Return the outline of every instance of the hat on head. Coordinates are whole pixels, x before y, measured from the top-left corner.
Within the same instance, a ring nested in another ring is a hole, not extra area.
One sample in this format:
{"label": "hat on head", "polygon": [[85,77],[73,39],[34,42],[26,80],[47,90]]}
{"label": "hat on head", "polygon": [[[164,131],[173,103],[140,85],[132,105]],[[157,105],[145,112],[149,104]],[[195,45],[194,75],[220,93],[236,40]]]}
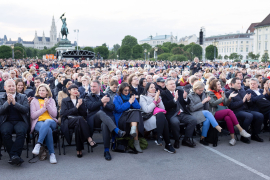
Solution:
{"label": "hat on head", "polygon": [[157,78],[157,82],[165,82],[165,81],[162,77],[158,77],[160,78]]}

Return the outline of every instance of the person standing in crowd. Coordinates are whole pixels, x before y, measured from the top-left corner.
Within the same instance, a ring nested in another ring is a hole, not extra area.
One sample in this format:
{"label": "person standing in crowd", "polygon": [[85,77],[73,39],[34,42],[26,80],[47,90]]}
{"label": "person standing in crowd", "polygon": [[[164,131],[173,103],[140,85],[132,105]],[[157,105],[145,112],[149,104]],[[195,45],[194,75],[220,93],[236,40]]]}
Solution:
{"label": "person standing in crowd", "polygon": [[[263,118],[264,120],[263,114],[259,113],[260,112],[250,110],[249,107],[253,103],[251,99],[251,95],[250,93],[246,93],[241,87],[241,80],[236,77],[231,80],[231,84],[232,88],[228,91],[226,93],[226,97],[229,98],[229,97],[232,92],[237,93],[237,96],[233,97],[229,106],[227,107],[233,111],[237,118],[243,121],[243,125],[242,126],[244,130],[248,132],[249,128],[250,125],[252,129],[251,141],[252,140],[254,140],[258,142],[263,142],[263,139],[260,138],[258,134],[260,133],[262,122],[263,124]],[[241,137],[241,141],[248,144],[251,143],[249,139],[242,136]]]}
{"label": "person standing in crowd", "polygon": [[202,66],[199,62],[199,61],[198,57],[195,57],[194,59],[194,63],[193,61],[190,67],[190,70],[192,70],[192,75],[193,75],[201,70],[202,70]]}
{"label": "person standing in crowd", "polygon": [[185,123],[186,127],[184,139],[182,141],[182,145],[190,147],[194,147],[197,145],[192,141],[189,139],[193,137],[192,136],[193,132],[197,123],[197,122],[196,118],[191,115],[186,106],[187,104],[186,100],[187,98],[187,92],[181,89],[176,89],[175,79],[173,78],[167,78],[165,82],[167,90],[163,91],[161,94],[162,100],[164,104],[165,108],[166,112],[167,110],[166,117],[169,122],[170,122],[171,128],[175,142],[174,143],[174,148],[178,149],[179,148],[180,126],[180,122]]}
{"label": "person standing in crowd", "polygon": [[[18,93],[16,93],[16,86],[14,80],[7,79],[4,84],[4,88],[6,92],[3,96],[0,97],[0,130],[3,142],[5,146],[10,158],[8,163],[12,165],[20,165],[25,161],[21,157],[22,152],[27,132],[29,128],[29,117],[27,114],[30,108],[26,95]],[[16,133],[16,139],[14,142],[12,139],[12,134]]]}
{"label": "person standing in crowd", "polygon": [[[127,132],[121,130],[115,125],[114,120],[113,112],[115,108],[115,107],[111,98],[106,94],[100,91],[100,89],[101,85],[99,81],[95,80],[91,82],[91,93],[87,95],[85,99],[86,105],[86,107],[88,111],[87,118],[87,122],[91,129],[91,133],[95,132],[94,131],[94,128],[100,128],[101,126],[104,144],[104,155],[105,159],[109,161],[111,160],[111,156],[109,152],[110,142],[110,137],[111,133],[114,133],[120,137],[123,137],[126,133]],[[93,133],[89,135],[92,137]]]}

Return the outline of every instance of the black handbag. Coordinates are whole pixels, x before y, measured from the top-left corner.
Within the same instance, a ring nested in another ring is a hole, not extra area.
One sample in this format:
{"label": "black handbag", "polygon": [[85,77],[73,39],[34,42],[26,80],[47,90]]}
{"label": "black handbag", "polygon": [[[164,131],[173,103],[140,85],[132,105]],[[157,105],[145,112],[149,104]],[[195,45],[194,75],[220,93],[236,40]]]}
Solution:
{"label": "black handbag", "polygon": [[142,112],[141,115],[142,113],[143,121],[145,121],[149,119],[153,116],[153,112],[148,113]]}

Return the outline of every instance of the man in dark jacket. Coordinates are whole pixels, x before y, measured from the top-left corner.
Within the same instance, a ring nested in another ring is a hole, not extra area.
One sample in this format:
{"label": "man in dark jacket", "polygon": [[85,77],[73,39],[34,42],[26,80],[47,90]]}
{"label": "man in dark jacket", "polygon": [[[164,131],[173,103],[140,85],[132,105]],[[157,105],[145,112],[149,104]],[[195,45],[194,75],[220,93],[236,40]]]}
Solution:
{"label": "man in dark jacket", "polygon": [[6,90],[4,88],[4,84],[6,80],[10,79],[10,74],[6,72],[2,74],[2,81],[0,83],[0,92],[6,92]]}
{"label": "man in dark jacket", "polygon": [[193,61],[190,67],[190,70],[192,70],[192,75],[193,75],[201,70],[202,70],[202,66],[199,62],[199,60],[196,56],[194,59],[194,63]]}
{"label": "man in dark jacket", "polygon": [[[30,109],[28,101],[26,95],[18,93],[16,93],[16,86],[14,80],[8,79],[10,80],[6,80],[4,87],[6,91],[4,95],[0,97],[0,130],[4,144],[10,157],[9,163],[12,165],[21,165],[24,161],[20,158],[22,151],[27,131],[29,128],[29,118],[28,114]],[[15,132],[17,139],[13,143],[12,136]]]}
{"label": "man in dark jacket", "polygon": [[259,89],[259,83],[258,79],[254,78],[251,78],[250,81],[250,89],[246,90],[248,91],[246,92],[251,94],[252,107],[251,105],[250,109],[254,111],[261,112],[264,116],[264,130],[267,131],[269,130],[268,123],[269,118],[270,120],[270,97],[269,88],[267,87],[264,89]]}
{"label": "man in dark jacket", "polygon": [[187,104],[186,100],[187,96],[187,93],[183,90],[181,88],[176,90],[176,87],[174,78],[170,78],[166,79],[166,84],[167,90],[163,91],[161,94],[162,100],[166,110],[167,111],[166,116],[167,119],[170,123],[174,139],[175,139],[174,147],[178,149],[179,147],[180,124],[180,123],[184,123],[186,125],[185,136],[183,140],[182,141],[182,145],[191,147],[195,147],[197,145],[189,139],[193,136],[193,132],[197,123],[197,122],[196,118],[191,115],[186,106]]}
{"label": "man in dark jacket", "polygon": [[[251,139],[259,142],[263,142],[263,138],[262,140],[258,135],[260,132],[262,123],[264,118],[263,114],[260,113],[256,111],[249,110],[249,106],[252,106],[252,103],[251,94],[246,93],[246,91],[242,88],[241,87],[241,80],[236,77],[232,79],[231,84],[231,89],[225,93],[228,99],[229,97],[232,92],[237,93],[238,93],[238,95],[232,98],[229,107],[235,114],[237,118],[238,119],[242,120],[242,128],[248,132],[249,128],[249,126],[251,126],[253,130],[252,131]],[[241,137],[241,141],[248,144],[251,143],[249,139],[242,136]]]}
{"label": "man in dark jacket", "polygon": [[154,83],[157,91],[159,90],[160,92],[161,93],[166,90],[167,90],[165,83],[165,81],[162,77],[158,77],[160,78],[157,78],[157,82]]}
{"label": "man in dark jacket", "polygon": [[87,118],[87,122],[91,128],[91,132],[93,132],[95,126],[102,129],[103,140],[104,142],[104,156],[106,160],[111,160],[111,156],[109,152],[111,132],[115,132],[119,137],[123,137],[126,133],[125,131],[122,131],[116,127],[114,120],[113,112],[115,107],[110,97],[107,95],[101,92],[100,89],[101,85],[99,81],[95,80],[91,82],[91,93],[87,95],[85,99],[86,107],[88,110]]}

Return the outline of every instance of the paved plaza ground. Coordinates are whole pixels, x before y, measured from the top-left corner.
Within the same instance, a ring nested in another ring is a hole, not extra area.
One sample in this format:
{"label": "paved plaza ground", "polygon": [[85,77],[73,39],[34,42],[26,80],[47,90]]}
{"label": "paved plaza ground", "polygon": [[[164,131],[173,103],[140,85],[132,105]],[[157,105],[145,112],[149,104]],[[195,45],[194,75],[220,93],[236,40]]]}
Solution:
{"label": "paved plaza ground", "polygon": [[[54,179],[58,180],[75,179],[120,180],[124,179],[131,180],[135,179],[150,180],[167,180],[172,179],[193,180],[226,180],[230,179],[245,180],[251,180],[270,179],[270,148],[269,133],[263,133],[261,136],[265,142],[261,143],[253,141],[249,145],[238,141],[234,148],[229,145],[229,136],[225,137],[221,137],[217,147],[208,146],[208,147],[203,146],[198,143],[199,138],[195,138],[197,144],[196,148],[190,148],[181,146],[178,150],[176,154],[170,154],[164,151],[162,147],[155,145],[154,141],[149,141],[149,145],[147,150],[140,154],[126,154],[111,152],[112,157],[112,161],[106,161],[103,156],[103,146],[101,145],[95,148],[93,153],[88,153],[84,150],[84,157],[80,159],[76,157],[75,147],[66,147],[66,155],[57,155],[58,164],[50,164],[49,160],[43,161],[39,161],[33,164],[29,164],[26,155],[26,151],[24,151],[22,156],[25,161],[21,167],[12,166],[7,163],[9,157],[4,152],[0,165],[0,180],[9,180]],[[94,136],[96,141],[101,140],[101,136],[98,134]]]}

